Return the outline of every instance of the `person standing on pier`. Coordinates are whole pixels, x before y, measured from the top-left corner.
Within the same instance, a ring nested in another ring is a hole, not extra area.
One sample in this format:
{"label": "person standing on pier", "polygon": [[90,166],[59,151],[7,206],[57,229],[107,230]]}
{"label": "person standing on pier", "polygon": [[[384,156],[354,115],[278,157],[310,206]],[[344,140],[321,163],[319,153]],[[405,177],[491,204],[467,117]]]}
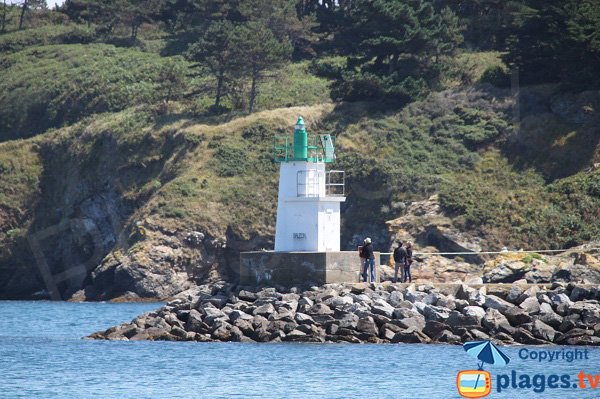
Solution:
{"label": "person standing on pier", "polygon": [[364,241],[363,251],[363,255],[365,259],[364,263],[363,276],[363,282],[367,282],[367,271],[370,266],[370,272],[371,282],[375,282],[375,273],[374,269],[375,265],[375,258],[371,240],[368,236]]}
{"label": "person standing on pier", "polygon": [[403,243],[400,241],[397,242],[398,246],[394,250],[393,254],[393,258],[395,263],[395,269],[393,282],[396,283],[398,280],[398,274],[399,268],[401,273],[401,280],[404,280],[404,268],[407,257],[407,253],[406,248],[403,247]]}
{"label": "person standing on pier", "polygon": [[402,278],[402,282],[412,282],[411,272],[410,269],[411,265],[413,262],[413,254],[412,243],[413,242],[409,241],[406,244],[406,256],[403,270],[404,272]]}

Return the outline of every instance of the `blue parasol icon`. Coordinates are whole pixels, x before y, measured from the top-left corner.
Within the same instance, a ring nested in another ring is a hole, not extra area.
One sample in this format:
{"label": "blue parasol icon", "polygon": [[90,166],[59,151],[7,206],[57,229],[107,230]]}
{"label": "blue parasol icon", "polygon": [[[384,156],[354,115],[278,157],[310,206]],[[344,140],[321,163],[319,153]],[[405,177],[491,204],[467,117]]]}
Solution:
{"label": "blue parasol icon", "polygon": [[468,342],[463,344],[464,350],[470,355],[480,360],[479,369],[483,371],[483,364],[486,363],[493,365],[505,366],[510,362],[510,358],[505,354],[495,345],[490,341],[476,341],[474,342]]}

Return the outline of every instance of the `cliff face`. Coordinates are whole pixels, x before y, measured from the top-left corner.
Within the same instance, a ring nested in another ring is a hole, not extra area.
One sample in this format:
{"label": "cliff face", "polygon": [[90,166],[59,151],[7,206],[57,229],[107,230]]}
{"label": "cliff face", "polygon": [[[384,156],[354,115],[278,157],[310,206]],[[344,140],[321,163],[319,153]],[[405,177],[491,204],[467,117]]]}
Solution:
{"label": "cliff face", "polygon": [[[274,201],[276,173],[267,163],[268,176],[256,165],[269,155],[268,142],[251,143],[241,135],[256,128],[269,129],[260,123],[272,123],[273,128],[282,127],[297,114],[320,114],[310,109],[288,109],[272,119],[269,114],[249,117],[216,127],[194,124],[156,128],[153,113],[140,110],[96,119],[92,124],[80,124],[33,140],[35,148],[28,155],[39,162],[35,177],[35,187],[28,198],[21,198],[21,216],[14,206],[3,212],[0,222],[7,233],[2,235],[0,263],[0,298],[50,297],[55,299],[98,300],[109,299],[168,298],[196,284],[222,280],[237,281],[239,251],[272,246],[274,211],[270,206]],[[242,145],[259,147],[246,159],[233,159],[232,169],[246,161],[248,169],[220,172],[213,158],[217,144],[232,150],[228,156],[235,156],[235,146],[227,144],[241,141]],[[11,151],[15,144],[0,144],[0,150]],[[18,231],[8,230],[12,224],[23,226]],[[133,123],[124,132],[123,121]]]}
{"label": "cliff face", "polygon": [[[522,173],[503,153],[511,148],[509,120],[510,100],[506,91],[482,88],[476,90],[440,92],[398,111],[382,111],[372,104],[325,104],[272,110],[232,119],[195,118],[179,105],[129,108],[122,112],[100,115],[32,139],[0,143],[0,298],[56,298],[82,300],[165,298],[197,285],[219,281],[237,282],[239,251],[272,248],[278,172],[271,160],[274,133],[291,130],[297,115],[303,115],[311,132],[338,133],[338,168],[346,170],[348,200],[343,209],[342,248],[351,249],[366,236],[372,236],[377,248],[388,249],[395,238],[410,239],[435,251],[497,249],[502,237],[511,237],[510,245],[529,245],[521,237],[535,237],[536,230],[522,221],[546,222],[534,212],[557,206],[584,204],[587,210],[567,221],[581,225],[583,233],[573,244],[589,241],[595,230],[590,218],[597,212],[594,179],[598,172],[587,168],[571,178],[582,182],[563,188],[555,185],[547,193],[544,179],[535,172]],[[444,281],[465,280],[464,275],[479,277],[484,258],[470,256],[453,260],[438,257],[423,260],[422,275]],[[497,224],[486,212],[493,206],[508,215],[511,224]],[[481,193],[469,186],[448,192],[464,182],[488,190]],[[590,139],[588,119],[582,125],[584,141]],[[488,198],[506,200],[500,207]],[[530,121],[530,132],[542,122]],[[597,156],[588,151],[588,165]],[[443,198],[429,195],[442,189]],[[576,194],[561,197],[563,189]]]}

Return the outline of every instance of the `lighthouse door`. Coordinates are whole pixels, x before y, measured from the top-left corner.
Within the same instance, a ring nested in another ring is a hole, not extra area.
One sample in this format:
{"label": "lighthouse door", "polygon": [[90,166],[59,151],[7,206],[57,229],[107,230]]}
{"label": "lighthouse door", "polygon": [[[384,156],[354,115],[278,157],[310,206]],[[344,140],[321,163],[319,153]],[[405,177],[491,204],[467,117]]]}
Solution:
{"label": "lighthouse door", "polygon": [[333,209],[325,206],[320,206],[321,214],[319,219],[320,225],[319,238],[321,250],[326,251],[334,251],[334,238],[336,233],[336,229],[334,224]]}

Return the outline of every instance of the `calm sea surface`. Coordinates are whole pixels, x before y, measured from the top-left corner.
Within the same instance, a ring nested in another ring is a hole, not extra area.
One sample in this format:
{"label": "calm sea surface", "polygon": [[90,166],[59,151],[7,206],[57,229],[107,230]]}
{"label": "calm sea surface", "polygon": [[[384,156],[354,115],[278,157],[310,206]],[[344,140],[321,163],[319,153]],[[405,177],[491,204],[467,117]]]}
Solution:
{"label": "calm sea surface", "polygon": [[[85,335],[131,319],[137,314],[157,308],[160,304],[127,304],[0,301],[0,398],[328,398],[407,398],[448,399],[459,398],[455,384],[457,371],[465,369],[476,369],[476,361],[457,346],[430,345],[258,344],[219,343],[115,342],[81,340]],[[519,359],[519,347],[504,349],[513,361],[506,367],[486,367],[492,374],[492,398],[600,398],[600,389],[545,389],[544,393],[535,393],[532,389],[507,389],[499,393],[496,389],[498,374],[537,375],[570,374],[570,384],[576,383],[579,371],[600,374],[600,349],[589,348],[589,359],[570,362],[561,360],[550,363]],[[543,350],[562,350],[562,347],[551,347]]]}

